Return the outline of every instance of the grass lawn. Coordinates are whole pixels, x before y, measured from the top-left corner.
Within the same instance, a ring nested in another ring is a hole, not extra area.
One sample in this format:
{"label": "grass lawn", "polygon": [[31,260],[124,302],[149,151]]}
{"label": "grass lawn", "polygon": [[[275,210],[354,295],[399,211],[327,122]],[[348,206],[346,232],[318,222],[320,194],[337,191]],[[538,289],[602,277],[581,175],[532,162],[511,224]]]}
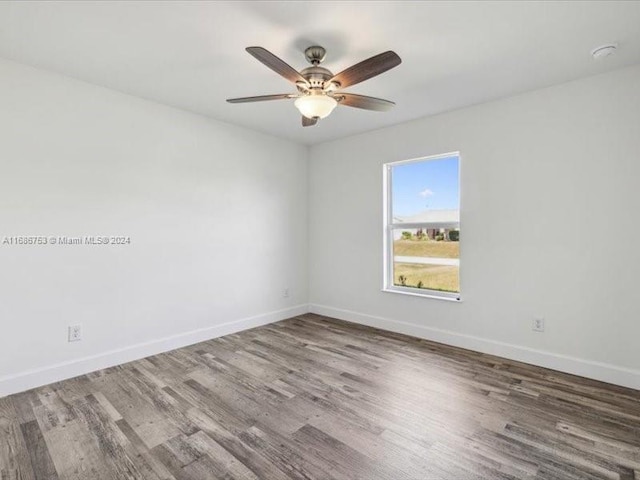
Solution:
{"label": "grass lawn", "polygon": [[459,270],[457,266],[424,265],[404,263],[394,263],[394,285],[401,285],[398,279],[400,275],[407,277],[406,286],[411,287],[416,287],[419,281],[423,282],[422,288],[444,291],[455,292],[459,292]]}
{"label": "grass lawn", "polygon": [[459,258],[459,242],[440,241],[428,240],[396,240],[394,243],[394,256],[401,256],[435,257],[439,258]]}

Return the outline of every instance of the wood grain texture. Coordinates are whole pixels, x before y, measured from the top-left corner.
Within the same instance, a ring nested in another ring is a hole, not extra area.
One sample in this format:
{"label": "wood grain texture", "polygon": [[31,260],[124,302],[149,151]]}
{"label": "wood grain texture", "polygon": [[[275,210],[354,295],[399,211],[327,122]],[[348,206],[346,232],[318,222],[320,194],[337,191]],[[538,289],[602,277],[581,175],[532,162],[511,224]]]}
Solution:
{"label": "wood grain texture", "polygon": [[308,314],[0,399],[0,480],[128,479],[171,480],[229,479],[256,480],[433,480],[437,479],[640,480],[640,392],[464,350],[315,315]]}
{"label": "wood grain texture", "polygon": [[401,63],[401,59],[394,51],[386,51],[358,63],[342,71],[329,80],[329,82],[339,83],[340,88],[345,88],[369,79],[381,74],[397,66]]}

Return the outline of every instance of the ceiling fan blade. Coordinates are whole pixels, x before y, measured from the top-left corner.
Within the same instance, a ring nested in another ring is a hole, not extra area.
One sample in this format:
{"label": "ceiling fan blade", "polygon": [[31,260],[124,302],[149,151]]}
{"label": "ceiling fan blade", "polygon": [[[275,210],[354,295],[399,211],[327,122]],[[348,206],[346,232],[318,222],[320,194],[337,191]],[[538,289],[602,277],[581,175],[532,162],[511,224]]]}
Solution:
{"label": "ceiling fan blade", "polygon": [[247,47],[246,50],[249,53],[262,63],[291,82],[294,83],[300,82],[308,86],[308,81],[296,70],[285,62],[267,50],[261,47],[253,46],[255,47]]}
{"label": "ceiling fan blade", "polygon": [[385,72],[395,67],[401,63],[400,57],[394,51],[387,51],[365,60],[346,69],[336,75],[328,81],[328,85],[334,82],[339,84],[341,89],[361,82]]}
{"label": "ceiling fan blade", "polygon": [[269,95],[245,97],[229,99],[225,100],[230,103],[245,103],[263,101],[285,99],[293,98],[297,95],[287,94],[278,94],[274,95]]}
{"label": "ceiling fan blade", "polygon": [[316,125],[317,121],[317,118],[311,118],[311,119],[304,116],[302,116],[302,126],[304,127]]}
{"label": "ceiling fan blade", "polygon": [[333,96],[340,103],[338,104],[362,109],[378,111],[389,111],[395,104],[394,102],[378,98],[348,93],[340,93]]}

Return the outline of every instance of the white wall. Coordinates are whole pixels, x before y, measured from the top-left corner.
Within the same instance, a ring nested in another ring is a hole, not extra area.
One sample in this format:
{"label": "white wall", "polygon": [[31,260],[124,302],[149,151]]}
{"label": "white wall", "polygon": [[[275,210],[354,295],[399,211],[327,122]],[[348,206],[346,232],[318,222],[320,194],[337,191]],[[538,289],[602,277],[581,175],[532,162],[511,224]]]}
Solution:
{"label": "white wall", "polygon": [[[640,67],[635,67],[316,146],[310,153],[310,291],[313,311],[395,330],[626,385],[640,388],[640,312],[637,287],[640,276],[640,228],[636,222],[640,200]],[[382,163],[448,152],[461,151],[462,216],[461,273],[462,304],[382,292]],[[531,322],[536,314],[546,316],[546,333],[532,333]]]}
{"label": "white wall", "polygon": [[[10,62],[0,61],[0,236],[35,235],[53,236],[126,235],[133,241],[129,246],[0,246],[0,395],[192,342],[293,315],[307,308],[307,148],[237,127]],[[67,326],[79,323],[83,326],[84,340],[67,344]],[[290,287],[290,298],[282,298],[283,288]]]}
{"label": "white wall", "polygon": [[[126,235],[132,238],[131,246],[0,246],[0,395],[304,312],[309,293],[314,311],[640,388],[639,311],[635,288],[640,272],[639,227],[635,225],[640,173],[640,66],[313,147],[307,172],[307,149],[271,137],[13,63],[0,60],[0,236],[31,235],[59,236]],[[382,292],[382,163],[455,150],[462,152],[462,304]],[[84,340],[67,344],[67,325],[83,324]],[[548,321],[544,335],[531,332],[531,317],[543,314]],[[292,289],[290,298],[281,297],[284,286]]]}

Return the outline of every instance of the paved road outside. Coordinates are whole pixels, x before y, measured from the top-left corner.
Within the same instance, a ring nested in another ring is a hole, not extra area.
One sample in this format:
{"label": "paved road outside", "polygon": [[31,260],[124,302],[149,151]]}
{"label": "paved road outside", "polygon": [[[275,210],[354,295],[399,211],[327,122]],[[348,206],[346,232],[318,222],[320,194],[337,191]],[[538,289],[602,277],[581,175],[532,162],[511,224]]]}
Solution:
{"label": "paved road outside", "polygon": [[404,256],[395,256],[393,261],[400,263],[425,264],[432,265],[455,266],[459,266],[459,259],[455,258],[446,258],[426,257]]}

